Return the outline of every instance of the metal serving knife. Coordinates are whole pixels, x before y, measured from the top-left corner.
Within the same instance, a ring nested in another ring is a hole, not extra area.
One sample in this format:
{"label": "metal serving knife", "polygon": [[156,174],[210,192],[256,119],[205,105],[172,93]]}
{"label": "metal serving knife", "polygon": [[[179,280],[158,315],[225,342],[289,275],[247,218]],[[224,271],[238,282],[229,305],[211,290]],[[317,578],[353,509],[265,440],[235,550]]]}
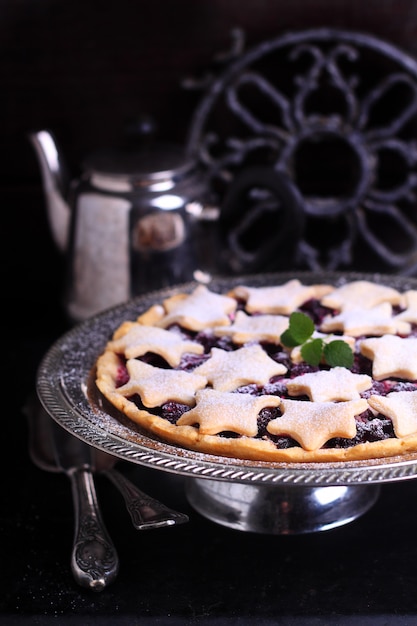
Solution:
{"label": "metal serving knife", "polygon": [[189,519],[187,515],[171,508],[142,491],[123,474],[114,468],[117,458],[101,450],[94,449],[93,454],[95,471],[100,472],[110,480],[118,490],[124,499],[127,510],[130,515],[133,525],[138,530],[143,530],[160,528],[188,522]]}
{"label": "metal serving knife", "polygon": [[[98,507],[91,470],[102,473],[117,487],[123,497],[134,526],[137,530],[153,529],[188,522],[188,516],[169,507],[145,493],[121,473],[114,468],[117,458],[105,452],[92,448],[65,431],[62,427],[58,426],[45,410],[36,397],[31,397],[24,407],[24,412],[28,420],[29,452],[32,462],[44,471],[69,473],[71,466],[80,464],[84,469],[83,475],[70,476],[73,486],[75,512],[86,509],[80,501],[82,497],[87,497],[87,502],[94,503],[93,510],[98,517],[97,521],[104,527]],[[77,581],[84,586],[99,590],[102,580],[98,575],[99,582],[94,582],[80,572],[79,564],[73,555],[72,560],[74,575]],[[80,535],[85,536],[82,526],[73,538],[76,543]],[[112,545],[106,530],[96,545],[100,547],[103,536]],[[94,551],[88,560],[98,559]],[[104,587],[110,582],[106,577]],[[101,565],[101,570],[106,571],[105,567]],[[116,553],[113,546],[112,554]],[[112,576],[117,575],[117,570]]]}
{"label": "metal serving knife", "polygon": [[[144,530],[160,528],[189,522],[188,516],[164,504],[141,490],[125,476],[114,467],[118,458],[108,453],[91,447],[77,439],[73,445],[75,449],[85,446],[88,450],[84,450],[89,467],[96,473],[102,474],[111,481],[123,497],[127,510],[130,515],[134,527],[138,530]],[[64,471],[57,464],[51,430],[53,420],[36,398],[30,401],[25,408],[29,425],[29,450],[32,461],[42,469],[49,471]]]}

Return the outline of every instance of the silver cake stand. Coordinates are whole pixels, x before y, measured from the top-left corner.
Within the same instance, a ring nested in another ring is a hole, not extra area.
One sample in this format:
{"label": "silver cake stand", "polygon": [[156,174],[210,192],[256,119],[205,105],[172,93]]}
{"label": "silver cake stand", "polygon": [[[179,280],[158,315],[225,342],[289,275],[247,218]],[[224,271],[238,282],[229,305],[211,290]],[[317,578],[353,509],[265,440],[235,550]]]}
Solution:
{"label": "silver cake stand", "polygon": [[[94,363],[116,328],[124,319],[134,319],[152,304],[179,291],[191,291],[197,284],[187,284],[141,296],[102,313],[80,324],[61,337],[47,352],[38,369],[37,390],[40,401],[51,417],[72,434],[90,445],[126,461],[183,476],[187,498],[193,508],[208,519],[237,530],[259,533],[280,534],[294,534],[323,531],[348,523],[362,515],[371,508],[378,498],[382,484],[417,478],[417,453],[399,457],[344,463],[273,463],[238,460],[185,450],[145,435],[131,422],[105,406],[94,385]],[[364,279],[382,282],[401,290],[417,289],[417,279],[353,273],[326,273],[296,272],[239,277],[212,280],[210,290],[222,291],[237,284],[263,286],[285,282],[291,278],[298,278],[305,283],[325,282],[338,285],[347,280]]]}

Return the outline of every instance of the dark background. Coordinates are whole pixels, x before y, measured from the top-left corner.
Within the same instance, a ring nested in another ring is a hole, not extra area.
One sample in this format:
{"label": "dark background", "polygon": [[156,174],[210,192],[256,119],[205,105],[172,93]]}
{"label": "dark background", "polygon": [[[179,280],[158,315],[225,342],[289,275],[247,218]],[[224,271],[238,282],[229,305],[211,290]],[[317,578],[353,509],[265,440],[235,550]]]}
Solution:
{"label": "dark background", "polygon": [[417,56],[417,3],[412,0],[228,0],[170,0],[101,2],[89,0],[0,0],[0,74],[1,80],[0,115],[0,203],[2,208],[1,283],[14,315],[27,317],[21,306],[23,293],[32,297],[36,310],[43,309],[42,323],[51,324],[50,310],[55,315],[63,278],[63,260],[51,240],[45,212],[39,169],[26,133],[41,128],[51,128],[62,147],[71,173],[75,176],[85,155],[98,148],[117,145],[125,132],[144,115],[151,115],[157,123],[159,138],[185,142],[193,112],[202,95],[199,91],[183,89],[184,82],[191,77],[201,78],[217,67],[215,57],[230,50],[232,29],[241,28],[245,34],[247,48],[289,31],[325,26],[368,33],[398,46],[411,55]]}
{"label": "dark background", "polygon": [[[155,117],[160,137],[184,142],[200,93],[183,89],[184,79],[203,76],[213,68],[214,57],[230,48],[232,28],[239,27],[246,33],[246,48],[292,30],[325,26],[359,31],[385,39],[417,58],[417,2],[413,0],[124,0],[113,2],[85,0],[0,0],[0,288],[3,320],[2,345],[7,345],[2,370],[3,409],[0,543],[1,584],[0,624],[61,622],[63,615],[80,617],[80,623],[164,624],[171,614],[174,623],[198,623],[271,624],[282,615],[285,624],[374,623],[413,625],[417,611],[416,537],[417,511],[414,483],[387,486],[374,511],[349,527],[312,537],[290,538],[251,537],[214,526],[191,512],[192,525],[141,540],[130,526],[126,515],[115,508],[110,491],[105,491],[105,512],[122,557],[121,576],[112,589],[97,597],[78,590],[67,569],[72,529],[71,501],[65,477],[48,475],[33,467],[27,456],[27,429],[20,410],[33,390],[37,363],[48,346],[67,328],[61,305],[65,262],[50,238],[37,162],[26,135],[31,131],[45,127],[54,131],[74,176],[83,157],[92,150],[117,143],[127,128],[146,114]],[[174,504],[188,510],[185,502],[170,495]]]}

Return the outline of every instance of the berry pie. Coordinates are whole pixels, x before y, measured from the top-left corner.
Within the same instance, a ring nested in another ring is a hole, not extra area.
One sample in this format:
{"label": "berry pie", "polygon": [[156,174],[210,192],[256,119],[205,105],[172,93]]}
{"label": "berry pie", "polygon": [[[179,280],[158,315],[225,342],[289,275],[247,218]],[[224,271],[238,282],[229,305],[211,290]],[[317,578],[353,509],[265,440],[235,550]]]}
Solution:
{"label": "berry pie", "polygon": [[340,280],[335,284],[306,284],[295,278],[273,286],[253,286],[241,284],[222,292],[200,285],[160,300],[133,320],[122,321],[96,362],[96,385],[106,400],[136,424],[143,433],[179,447],[232,458],[276,462],[334,462],[387,457],[417,451],[417,290],[401,291],[373,280]]}

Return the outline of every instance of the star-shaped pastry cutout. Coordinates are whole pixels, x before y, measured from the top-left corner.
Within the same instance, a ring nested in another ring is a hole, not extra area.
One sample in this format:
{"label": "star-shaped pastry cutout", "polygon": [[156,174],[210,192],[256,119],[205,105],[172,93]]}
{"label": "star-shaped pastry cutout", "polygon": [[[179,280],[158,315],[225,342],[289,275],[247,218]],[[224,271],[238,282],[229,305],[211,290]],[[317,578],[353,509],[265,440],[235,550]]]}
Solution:
{"label": "star-shaped pastry cutout", "polygon": [[274,376],[283,374],[288,370],[285,366],[276,362],[266,354],[259,344],[249,346],[240,348],[238,350],[230,352],[215,348],[212,349],[210,358],[201,365],[195,368],[194,372],[201,375],[206,376],[213,388],[220,391],[232,391],[243,385],[254,383],[260,385],[264,385]]}
{"label": "star-shaped pastry cutout", "polygon": [[267,429],[271,434],[292,437],[306,450],[310,451],[320,449],[330,438],[339,437],[351,439],[356,435],[356,428],[355,415],[359,415],[369,407],[365,399],[360,400],[334,403],[335,402],[314,402],[291,400],[282,400],[281,405],[284,415],[269,422]]}
{"label": "star-shaped pastry cutout", "polygon": [[229,316],[234,313],[237,307],[237,303],[235,299],[225,295],[221,295],[210,291],[205,285],[200,285],[190,294],[181,294],[165,300],[163,303],[166,313],[163,317],[155,322],[158,326],[165,328],[173,324],[178,324],[185,328],[194,331],[198,331],[218,325],[229,325],[231,322]]}
{"label": "star-shaped pastry cutout", "polygon": [[146,407],[153,407],[160,406],[168,401],[172,401],[192,405],[195,403],[195,397],[196,391],[204,388],[207,383],[207,379],[203,376],[179,370],[171,370],[158,368],[138,360],[134,359],[127,360],[126,366],[130,377],[129,382],[115,390],[126,398],[138,393],[141,398],[142,402]]}
{"label": "star-shaped pastry cutout", "polygon": [[417,380],[417,338],[410,337],[404,338],[393,335],[388,335],[383,337],[364,339],[360,344],[360,350],[363,355],[373,361],[372,372],[373,378],[377,380],[394,377],[409,380]]}
{"label": "star-shaped pastry cutout", "polygon": [[410,324],[397,318],[392,316],[392,305],[386,302],[369,309],[353,309],[349,308],[334,316],[326,316],[323,321],[320,327],[321,331],[328,332],[341,331],[349,335],[356,337],[363,335],[375,335],[394,334],[398,333],[403,334],[409,334],[411,330]]}
{"label": "star-shaped pastry cutout", "polygon": [[257,421],[259,413],[263,408],[280,406],[280,399],[276,396],[254,396],[246,394],[221,392],[213,389],[206,389],[196,392],[196,406],[182,415],[178,421],[177,425],[190,425],[199,424],[199,432],[203,435],[214,435],[225,431],[229,431],[251,437],[256,436],[258,429]]}
{"label": "star-shaped pastry cutout", "polygon": [[404,311],[395,316],[395,320],[400,320],[405,322],[417,324],[417,290],[409,290],[403,294],[403,303],[405,307]]}
{"label": "star-shaped pastry cutout", "polygon": [[417,391],[402,391],[398,392],[392,392],[384,396],[373,395],[368,398],[368,402],[371,408],[392,420],[396,436],[400,438],[417,433]]}
{"label": "star-shaped pastry cutout", "polygon": [[356,400],[360,399],[360,392],[367,390],[372,386],[372,379],[369,375],[355,374],[348,369],[343,367],[335,367],[329,370],[324,370],[316,372],[306,373],[289,380],[287,383],[287,387],[289,395],[294,396],[306,395],[314,402],[323,402]]}
{"label": "star-shaped pastry cutout", "polygon": [[400,304],[401,300],[401,293],[390,287],[364,280],[353,281],[335,289],[330,293],[325,295],[321,300],[322,305],[333,309],[344,310],[359,308],[372,308],[384,302],[388,302],[394,305]]}
{"label": "star-shaped pastry cutout", "polygon": [[176,367],[180,363],[182,355],[186,353],[202,354],[204,350],[203,346],[195,342],[182,339],[179,334],[157,327],[145,326],[141,324],[132,323],[124,325],[125,333],[114,340],[109,342],[107,348],[117,353],[123,354],[128,359],[142,356],[149,352],[159,355],[165,359],[172,367]]}
{"label": "star-shaped pastry cutout", "polygon": [[297,279],[293,279],[280,286],[268,287],[259,287],[237,286],[232,292],[234,296],[244,301],[246,310],[251,313],[257,312],[288,315],[307,301],[313,298],[319,299],[327,293],[333,290],[333,287],[326,285],[304,285]]}
{"label": "star-shaped pastry cutout", "polygon": [[262,315],[248,316],[245,312],[240,310],[236,314],[234,322],[229,326],[218,326],[213,329],[215,336],[230,336],[233,342],[237,344],[243,344],[251,341],[266,342],[275,344],[279,344],[281,334],[288,328],[289,318],[281,315]]}

